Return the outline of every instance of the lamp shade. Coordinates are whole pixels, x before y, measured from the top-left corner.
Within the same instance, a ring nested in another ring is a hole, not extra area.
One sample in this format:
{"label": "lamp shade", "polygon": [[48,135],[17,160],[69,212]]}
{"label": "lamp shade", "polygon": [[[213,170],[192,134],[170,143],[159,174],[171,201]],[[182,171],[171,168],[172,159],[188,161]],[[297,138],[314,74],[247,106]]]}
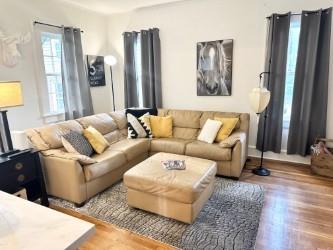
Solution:
{"label": "lamp shade", "polygon": [[10,81],[6,82],[0,82],[0,108],[10,107],[21,106],[23,105],[23,99],[22,95],[21,82],[17,81]]}
{"label": "lamp shade", "polygon": [[249,97],[250,105],[253,111],[258,114],[265,110],[270,100],[270,91],[269,91],[265,88],[255,88],[249,93]]}
{"label": "lamp shade", "polygon": [[109,56],[105,56],[104,59],[105,63],[111,66],[115,65],[117,63],[117,59],[113,56],[111,55],[107,55]]}

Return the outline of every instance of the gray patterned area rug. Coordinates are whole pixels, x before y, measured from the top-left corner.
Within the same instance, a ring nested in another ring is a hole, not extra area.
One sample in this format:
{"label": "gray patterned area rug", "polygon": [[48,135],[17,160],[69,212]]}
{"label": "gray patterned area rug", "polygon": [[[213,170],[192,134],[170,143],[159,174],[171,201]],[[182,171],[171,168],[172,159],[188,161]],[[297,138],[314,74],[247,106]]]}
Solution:
{"label": "gray patterned area rug", "polygon": [[80,212],[150,238],[163,242],[180,249],[238,249],[247,250],[254,249],[264,197],[264,191],[262,186],[216,177],[215,190],[193,224],[189,225],[170,219],[137,209],[128,206],[126,200],[126,188],[122,182],[118,183],[101,193],[92,198],[82,208],[75,208],[72,203],[56,198],[50,198],[52,204],[71,209]]}

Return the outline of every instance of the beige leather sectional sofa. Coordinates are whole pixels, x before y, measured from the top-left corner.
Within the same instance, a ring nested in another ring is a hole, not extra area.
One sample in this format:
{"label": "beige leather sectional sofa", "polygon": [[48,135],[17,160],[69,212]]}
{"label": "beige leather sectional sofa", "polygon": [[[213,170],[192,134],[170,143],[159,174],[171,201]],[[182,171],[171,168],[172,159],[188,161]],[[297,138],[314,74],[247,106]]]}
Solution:
{"label": "beige leather sectional sofa", "polygon": [[[179,110],[159,109],[157,115],[162,116],[169,115],[173,117],[173,138],[137,139],[127,139],[127,120],[124,111],[118,111],[108,114],[104,113],[50,125],[39,128],[30,129],[26,131],[27,136],[33,146],[41,152],[44,172],[48,194],[71,201],[78,205],[83,204],[86,200],[120,180],[126,171],[149,156],[157,152],[163,152],[187,155],[217,161],[217,175],[239,178],[247,157],[249,121],[249,115],[244,113]],[[104,153],[93,155],[90,160],[79,158],[75,155],[66,152],[62,146],[61,136],[71,130],[81,132],[90,125],[102,133],[111,145]],[[240,117],[234,133],[237,137],[235,144],[231,146],[224,146],[218,143],[208,144],[196,140],[200,130],[208,118],[213,119],[215,115],[227,117]]]}

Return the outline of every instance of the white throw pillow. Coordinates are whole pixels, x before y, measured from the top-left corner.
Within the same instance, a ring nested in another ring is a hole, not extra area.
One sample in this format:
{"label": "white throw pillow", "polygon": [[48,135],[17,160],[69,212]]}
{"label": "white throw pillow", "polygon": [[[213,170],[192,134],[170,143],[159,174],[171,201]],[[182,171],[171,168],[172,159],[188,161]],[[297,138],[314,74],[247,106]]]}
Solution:
{"label": "white throw pillow", "polygon": [[207,119],[197,139],[200,141],[206,142],[212,144],[214,141],[216,137],[218,132],[222,125],[222,122],[220,121],[209,119]]}

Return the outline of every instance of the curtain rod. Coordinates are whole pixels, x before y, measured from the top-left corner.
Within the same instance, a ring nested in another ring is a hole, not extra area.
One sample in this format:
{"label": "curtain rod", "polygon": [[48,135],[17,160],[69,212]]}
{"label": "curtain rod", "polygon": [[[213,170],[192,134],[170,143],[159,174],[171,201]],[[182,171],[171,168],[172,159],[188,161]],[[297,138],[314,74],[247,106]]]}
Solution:
{"label": "curtain rod", "polygon": [[[139,33],[142,31],[126,31],[121,34],[124,35],[126,33]],[[151,29],[155,29],[159,30],[159,28],[149,28]],[[142,30],[144,31],[148,31],[150,29],[146,30]]]}
{"label": "curtain rod", "polygon": [[[307,14],[310,14],[318,12],[320,10],[316,10],[312,11],[306,11]],[[302,15],[302,13],[291,13],[291,16],[295,16]],[[323,12],[328,11],[329,11],[330,8],[326,9],[322,9]],[[281,16],[287,16],[288,14],[287,12],[286,14],[278,15]],[[265,18],[270,19],[272,16],[272,15]]]}
{"label": "curtain rod", "polygon": [[[50,24],[37,21],[32,22],[35,24],[33,25],[37,24],[46,25],[47,26],[59,28],[63,28],[63,26],[61,26]],[[83,29],[82,31],[81,29],[81,33],[84,33]]]}
{"label": "curtain rod", "polygon": [[[291,13],[292,16],[295,16],[302,15],[302,13]],[[281,16],[286,16],[289,14],[281,14],[283,15],[278,15]],[[273,16],[271,15],[272,16],[268,16],[265,18],[269,19]]]}

